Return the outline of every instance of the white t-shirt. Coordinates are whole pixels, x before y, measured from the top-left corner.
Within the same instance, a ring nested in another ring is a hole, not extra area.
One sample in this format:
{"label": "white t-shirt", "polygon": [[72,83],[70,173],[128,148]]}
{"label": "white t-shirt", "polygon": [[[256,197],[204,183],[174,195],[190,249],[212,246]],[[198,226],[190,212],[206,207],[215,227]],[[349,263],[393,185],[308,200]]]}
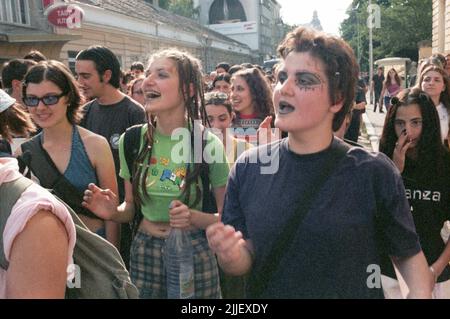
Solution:
{"label": "white t-shirt", "polygon": [[443,104],[441,103],[436,107],[439,115],[441,132],[441,138],[443,143],[446,138],[447,138],[449,131],[449,115],[447,110]]}

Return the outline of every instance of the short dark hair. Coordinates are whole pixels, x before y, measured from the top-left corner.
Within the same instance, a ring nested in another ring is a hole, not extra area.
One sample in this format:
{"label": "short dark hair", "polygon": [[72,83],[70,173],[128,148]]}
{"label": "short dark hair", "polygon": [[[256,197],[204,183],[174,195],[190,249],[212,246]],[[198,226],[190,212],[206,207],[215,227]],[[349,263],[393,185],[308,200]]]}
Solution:
{"label": "short dark hair", "polygon": [[39,51],[37,50],[33,50],[31,51],[25,55],[23,59],[32,60],[38,63],[42,61],[46,61],[47,59],[47,57]]}
{"label": "short dark hair", "polygon": [[143,72],[144,72],[144,66],[142,62],[136,61],[137,62],[133,62],[130,68],[131,71],[135,70],[139,70]]}
{"label": "short dark hair", "polygon": [[109,80],[109,84],[118,89],[120,88],[120,80],[121,72],[119,60],[116,56],[111,50],[106,47],[98,45],[94,45],[85,50],[82,51],[77,55],[76,60],[86,60],[93,61],[96,69],[100,77],[103,76],[106,70],[110,70],[112,74],[111,75],[111,79]]}
{"label": "short dark hair", "polygon": [[212,85],[214,88],[217,81],[224,81],[228,83],[229,84],[231,84],[231,78],[230,74],[226,73],[222,73],[218,75],[214,78]]}
{"label": "short dark hair", "polygon": [[121,83],[124,85],[126,85],[133,80],[134,80],[134,77],[130,70],[126,72],[122,71],[121,74]]}
{"label": "short dark hair", "polygon": [[32,60],[20,59],[14,59],[4,63],[2,73],[1,75],[2,79],[3,87],[7,89],[12,88],[12,81],[15,80],[21,81],[24,79],[25,75],[30,67],[36,64],[36,62]]}
{"label": "short dark hair", "polygon": [[241,64],[242,68],[249,69],[247,68],[252,68],[255,66],[251,63],[245,62],[247,63],[243,63]]}
{"label": "short dark hair", "polygon": [[228,74],[232,75],[238,71],[242,70],[243,69],[242,65],[232,65],[234,66],[230,67],[230,70],[229,68]]}
{"label": "short dark hair", "polygon": [[31,68],[25,76],[23,88],[23,96],[26,97],[26,91],[28,83],[33,83],[38,84],[44,81],[50,81],[56,85],[68,99],[68,106],[66,114],[68,121],[72,124],[77,124],[81,121],[82,117],[81,107],[84,102],[83,96],[81,95],[78,83],[70,71],[65,65],[58,61],[52,60],[47,61],[43,61]]}
{"label": "short dark hair", "polygon": [[217,70],[218,68],[222,68],[227,72],[228,72],[230,67],[229,63],[225,62],[221,62],[217,64],[215,68]]}
{"label": "short dark hair", "polygon": [[434,53],[430,58],[430,59],[432,63],[437,65],[443,68],[445,67],[446,63],[446,59],[444,55],[440,53]]}
{"label": "short dark hair", "polygon": [[291,52],[305,52],[322,61],[325,67],[325,72],[329,85],[329,97],[333,104],[343,101],[343,106],[341,110],[335,114],[333,121],[333,131],[337,131],[342,124],[349,109],[353,104],[355,96],[356,82],[358,78],[359,68],[352,48],[343,40],[337,37],[320,32],[313,29],[303,27],[299,27],[288,34],[278,47],[278,52],[284,61]]}

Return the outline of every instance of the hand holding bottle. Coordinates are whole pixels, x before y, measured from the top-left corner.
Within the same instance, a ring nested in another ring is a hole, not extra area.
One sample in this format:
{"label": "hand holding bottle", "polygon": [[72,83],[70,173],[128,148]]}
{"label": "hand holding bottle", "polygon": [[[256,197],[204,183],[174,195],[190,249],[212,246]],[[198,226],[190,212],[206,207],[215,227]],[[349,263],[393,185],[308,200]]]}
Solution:
{"label": "hand holding bottle", "polygon": [[187,228],[191,226],[191,212],[188,206],[178,200],[173,200],[169,206],[169,210],[170,226],[174,228],[178,228],[182,229]]}

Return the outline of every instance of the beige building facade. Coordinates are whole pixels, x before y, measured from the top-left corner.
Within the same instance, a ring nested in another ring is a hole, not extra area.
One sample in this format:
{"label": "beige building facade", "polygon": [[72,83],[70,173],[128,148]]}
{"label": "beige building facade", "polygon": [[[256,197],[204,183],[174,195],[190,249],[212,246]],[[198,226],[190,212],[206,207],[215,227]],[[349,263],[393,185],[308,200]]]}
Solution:
{"label": "beige building facade", "polygon": [[23,7],[14,7],[15,0],[2,0],[12,4],[4,10],[0,10],[0,63],[15,58],[20,58],[33,48],[42,51],[48,58],[61,60],[74,71],[75,58],[78,52],[94,44],[107,46],[117,55],[123,69],[127,71],[133,62],[140,61],[145,63],[150,54],[161,48],[174,47],[190,52],[201,60],[205,71],[212,71],[216,64],[222,61],[226,61],[232,64],[239,64],[245,62],[255,62],[257,57],[248,46],[212,30],[192,20],[172,14],[159,8],[156,3],[152,4],[142,0],[89,0],[69,1],[83,10],[83,17],[80,25],[75,28],[68,28],[51,26],[47,21],[45,2],[59,3],[63,1],[35,0],[22,1]]}
{"label": "beige building facade", "polygon": [[433,0],[433,38],[432,43],[433,53],[443,53],[447,54],[450,53],[450,0]]}

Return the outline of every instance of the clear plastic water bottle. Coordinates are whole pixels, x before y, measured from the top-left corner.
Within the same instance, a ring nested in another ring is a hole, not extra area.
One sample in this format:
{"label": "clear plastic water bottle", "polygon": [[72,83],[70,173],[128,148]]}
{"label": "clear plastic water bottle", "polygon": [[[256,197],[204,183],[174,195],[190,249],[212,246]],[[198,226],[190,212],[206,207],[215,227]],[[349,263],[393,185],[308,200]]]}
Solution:
{"label": "clear plastic water bottle", "polygon": [[190,236],[188,232],[177,228],[172,228],[166,241],[165,254],[166,277],[167,283],[168,299],[193,299],[195,294],[194,279],[194,266],[193,249]]}

